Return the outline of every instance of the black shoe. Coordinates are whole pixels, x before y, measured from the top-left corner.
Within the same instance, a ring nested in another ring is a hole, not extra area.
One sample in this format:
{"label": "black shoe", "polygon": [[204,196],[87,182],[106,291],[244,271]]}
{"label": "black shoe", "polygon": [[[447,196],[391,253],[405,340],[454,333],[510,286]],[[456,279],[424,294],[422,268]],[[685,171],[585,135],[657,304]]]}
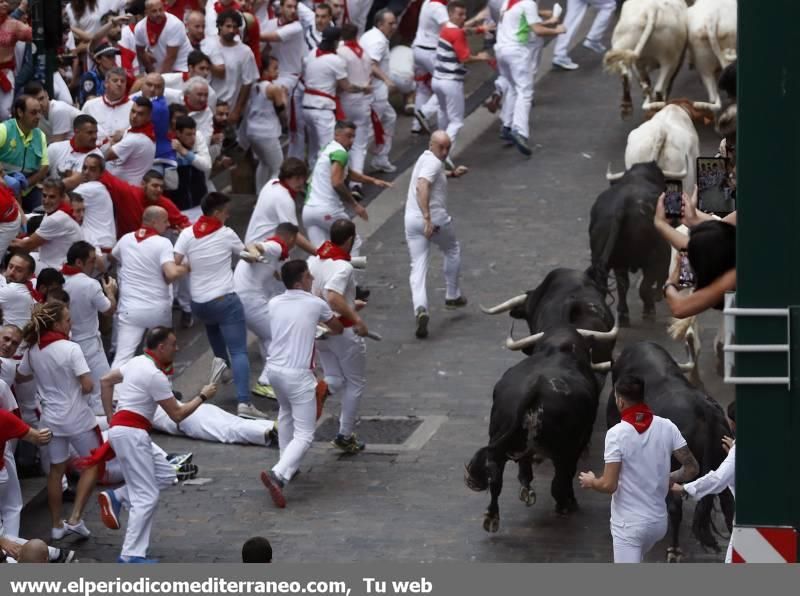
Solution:
{"label": "black shoe", "polygon": [[358,300],[367,301],[370,295],[370,290],[357,286],[356,291],[355,299]]}
{"label": "black shoe", "polygon": [[428,335],[428,331],[429,315],[427,311],[424,307],[419,307],[416,312],[416,325],[415,336],[420,339],[425,339]]}
{"label": "black shoe", "polygon": [[362,202],[364,198],[363,191],[362,193],[362,188],[359,186],[355,186],[351,188],[351,194],[356,201],[358,202]]}
{"label": "black shoe", "polygon": [[180,324],[183,329],[187,329],[192,327],[194,323],[194,320],[191,312],[182,311]]}
{"label": "black shoe", "polygon": [[358,440],[354,433],[346,437],[341,434],[337,434],[336,438],[330,443],[335,447],[345,452],[345,453],[354,454],[364,450],[366,446],[364,442]]}
{"label": "black shoe", "polygon": [[265,434],[266,442],[267,447],[279,447],[278,434],[277,430],[278,429],[274,428],[269,431]]}
{"label": "black shoe", "polygon": [[445,307],[448,309],[453,309],[463,307],[467,305],[468,303],[467,299],[462,295],[455,299],[447,299],[445,302]]}
{"label": "black shoe", "polygon": [[529,156],[533,153],[528,144],[528,139],[516,131],[512,131],[511,136],[513,142],[516,147],[524,156]]}

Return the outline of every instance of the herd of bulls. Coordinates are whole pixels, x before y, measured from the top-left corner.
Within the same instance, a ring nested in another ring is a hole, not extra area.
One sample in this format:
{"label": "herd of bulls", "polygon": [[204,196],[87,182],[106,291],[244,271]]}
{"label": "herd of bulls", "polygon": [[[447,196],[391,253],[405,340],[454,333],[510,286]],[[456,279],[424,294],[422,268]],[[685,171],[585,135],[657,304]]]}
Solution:
{"label": "herd of bulls", "polygon": [[[668,178],[683,179],[685,189],[693,188],[699,141],[692,119],[697,109],[690,101],[667,103],[653,118],[630,133],[626,150],[626,172],[607,176],[613,184],[598,196],[592,208],[589,227],[591,264],[585,271],[563,268],[553,269],[536,288],[483,311],[491,315],[508,312],[512,318],[526,320],[530,335],[521,339],[507,338],[506,348],[523,351],[527,357],[506,371],[494,387],[488,444],[477,451],[466,466],[465,483],[474,491],[490,490],[491,499],[482,524],[487,532],[499,531],[499,500],[505,465],[510,459],[519,465],[520,499],[527,505],[534,505],[533,465],[549,458],[556,471],[550,488],[557,513],[564,515],[578,510],[573,484],[579,457],[584,453],[591,437],[607,372],[611,370],[612,384],[622,375],[633,374],[645,380],[645,401],[657,415],[671,419],[682,432],[698,462],[701,476],[719,466],[725,456],[720,439],[731,434],[722,406],[684,376],[696,363],[677,364],[664,348],[652,342],[638,342],[628,346],[612,360],[619,327],[631,325],[627,301],[629,272],[642,271],[639,291],[645,319],[655,320],[655,307],[670,268],[670,247],[653,226],[656,204]],[[702,545],[719,550],[712,520],[713,499],[717,498],[730,531],[733,519],[733,498],[728,490],[720,495],[703,498],[695,508],[691,531]],[[679,532],[683,507],[679,497],[667,496],[670,524],[668,561],[680,561]],[[618,293],[616,318],[609,307],[608,273],[615,274]],[[620,421],[612,390],[607,400],[606,421],[609,428]],[[627,0],[616,29],[625,24],[626,8],[655,3],[648,0]],[[674,0],[665,0],[657,4],[671,6]],[[719,103],[716,94],[710,102]]]}

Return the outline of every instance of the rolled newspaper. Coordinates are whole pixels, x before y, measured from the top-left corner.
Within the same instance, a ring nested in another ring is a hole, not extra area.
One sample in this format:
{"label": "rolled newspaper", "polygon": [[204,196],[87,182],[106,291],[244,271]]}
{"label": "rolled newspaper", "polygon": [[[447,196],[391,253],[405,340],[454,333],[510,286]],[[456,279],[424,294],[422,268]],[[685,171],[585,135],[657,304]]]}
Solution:
{"label": "rolled newspaper", "polygon": [[224,372],[227,368],[227,364],[224,359],[218,357],[214,357],[212,361],[210,379],[209,384],[219,385],[221,381],[222,376]]}
{"label": "rolled newspaper", "polygon": [[239,253],[239,257],[247,262],[252,263],[256,262],[261,263],[268,263],[270,260],[263,255],[257,257],[252,253],[246,250],[244,250]]}
{"label": "rolled newspaper", "polygon": [[360,269],[362,270],[367,268],[367,256],[358,256],[356,257],[351,257],[350,262],[354,269]]}

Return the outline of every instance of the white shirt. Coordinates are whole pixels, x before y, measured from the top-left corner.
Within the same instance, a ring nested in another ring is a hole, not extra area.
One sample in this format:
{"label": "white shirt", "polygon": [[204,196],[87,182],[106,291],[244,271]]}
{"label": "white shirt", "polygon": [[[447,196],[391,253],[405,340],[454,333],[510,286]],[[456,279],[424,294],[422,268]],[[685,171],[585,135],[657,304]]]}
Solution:
{"label": "white shirt", "polygon": [[273,83],[262,81],[254,85],[251,90],[251,96],[248,106],[248,114],[245,124],[247,136],[252,139],[278,139],[281,134],[281,124],[275,109],[275,105],[266,95],[267,88]]}
{"label": "white shirt", "polygon": [[269,300],[270,326],[272,341],[270,347],[269,366],[297,369],[314,369],[314,348],[316,333],[316,324],[329,321],[334,315],[327,303],[320,298],[302,290],[291,289]]}
{"label": "white shirt", "polygon": [[0,380],[3,380],[9,387],[13,387],[16,381],[16,373],[19,362],[21,359],[21,355],[19,359],[15,358],[8,358],[0,357]]}
{"label": "white shirt", "polygon": [[49,101],[49,109],[47,117],[43,114],[41,115],[38,127],[43,131],[49,142],[53,136],[67,134],[69,139],[72,137],[73,127],[73,121],[77,116],[81,114],[80,110],[65,102],[53,99]]}
{"label": "white shirt", "polygon": [[225,60],[225,78],[212,77],[211,84],[216,93],[218,101],[227,101],[232,111],[235,108],[240,90],[243,85],[250,85],[257,81],[259,77],[258,69],[251,49],[239,41],[234,46],[225,46],[217,41],[217,45]]}
{"label": "white shirt", "polygon": [[84,160],[89,155],[96,155],[102,157],[102,153],[97,149],[93,149],[87,153],[74,151],[69,140],[64,140],[47,145],[47,153],[50,169],[50,171],[58,174],[61,178],[69,171],[76,173],[82,171]]}
{"label": "white shirt", "polygon": [[349,19],[352,24],[357,26],[359,34],[364,32],[368,15],[373,3],[373,0],[345,0],[347,7]]}
{"label": "white shirt", "polygon": [[85,212],[82,228],[84,239],[95,247],[109,249],[115,245],[117,238],[113,202],[107,189],[101,182],[91,181],[82,184],[75,188],[74,192],[84,198]]}
{"label": "white shirt", "polygon": [[2,309],[3,319],[3,324],[7,325],[11,324],[15,325],[21,329],[30,320],[32,308],[36,303],[25,284],[12,282],[7,282],[5,277],[0,274],[0,309]]}
{"label": "white shirt", "polygon": [[91,34],[96,33],[101,27],[100,21],[102,16],[109,11],[118,12],[123,10],[126,4],[126,0],[98,0],[94,11],[87,5],[84,11],[80,18],[76,18],[70,3],[66,5],[66,13],[70,26],[75,27]]}
{"label": "white shirt", "polygon": [[205,37],[200,43],[200,49],[209,59],[212,65],[216,66],[225,65],[224,57],[220,50],[220,45],[218,42],[218,37],[216,29],[214,35]]}
{"label": "white shirt", "polygon": [[135,186],[140,185],[145,174],[153,167],[156,151],[156,144],[146,135],[142,133],[133,133],[128,131],[119,142],[111,146],[118,159],[107,162],[107,170],[117,177]]}
{"label": "white shirt", "polygon": [[281,292],[285,287],[275,276],[285,261],[281,261],[282,247],[274,241],[261,242],[264,252],[262,257],[265,262],[249,263],[242,259],[237,263],[233,276],[235,293],[240,296],[250,294],[265,295],[267,299]]}
{"label": "white shirt", "polygon": [[188,70],[187,61],[188,55],[193,49],[187,35],[184,23],[172,14],[166,13],[166,23],[155,45],[151,46],[148,41],[147,28],[147,18],[141,20],[134,28],[134,36],[137,47],[143,47],[149,50],[155,59],[155,69],[159,71],[166,57],[168,47],[178,47],[178,52],[171,71],[184,72]]}
{"label": "white shirt", "polygon": [[[0,408],[9,412],[13,412],[19,408],[13,393],[6,381],[0,378]],[[0,457],[2,457],[1,453]]]}
{"label": "white shirt", "polygon": [[691,482],[684,484],[684,490],[695,499],[698,500],[710,494],[717,494],[729,488],[735,497],[735,451],[736,447],[734,443],[725,459],[718,468]]}
{"label": "white shirt", "polygon": [[302,24],[298,19],[285,25],[278,26],[278,18],[273,18],[261,24],[261,32],[278,32],[280,42],[270,42],[272,54],[278,61],[281,79],[288,75],[298,76],[302,71],[303,58],[307,53]]}
{"label": "white shirt", "polygon": [[420,10],[417,31],[412,46],[434,51],[438,42],[439,32],[441,28],[449,19],[446,5],[436,1],[426,0]]}
{"label": "white shirt", "polygon": [[541,21],[538,12],[537,4],[532,0],[521,0],[508,10],[508,0],[506,0],[501,10],[501,19],[497,26],[497,47],[522,46],[527,46],[535,35],[530,30],[530,26]]}
{"label": "white shirt", "polygon": [[312,173],[307,196],[306,206],[328,208],[332,214],[345,214],[344,206],[340,198],[334,189],[331,182],[331,174],[333,161],[342,164],[345,170],[345,178],[347,177],[348,169],[347,165],[349,157],[348,153],[341,144],[333,140],[324,148],[320,152]]}
{"label": "white shirt", "polygon": [[363,51],[360,59],[353,50],[341,43],[336,53],[345,61],[347,73],[347,78],[350,83],[357,86],[365,86],[370,84],[372,62],[367,53]]}
{"label": "white shirt", "polygon": [[99,282],[83,273],[71,275],[64,275],[65,279],[64,289],[70,297],[69,308],[72,324],[70,338],[76,342],[100,336],[98,314],[108,311],[112,304],[104,293]]}
{"label": "white shirt", "polygon": [[185,257],[191,265],[191,271],[189,276],[192,301],[202,304],[234,291],[231,255],[237,255],[244,249],[244,245],[233,230],[225,226],[214,232],[199,239],[195,237],[194,226],[182,230],[174,247],[174,252]]}
{"label": "white shirt", "polygon": [[287,189],[276,178],[268,182],[260,191],[245,234],[245,243],[249,245],[255,242],[261,241],[275,234],[277,227],[280,223],[287,222],[298,225],[295,201]]}
{"label": "white shirt", "polygon": [[132,105],[131,101],[112,106],[106,105],[104,97],[95,97],[85,102],[82,109],[83,113],[94,117],[98,124],[98,144],[103,145],[116,131],[124,131],[129,127],[130,113]]}
{"label": "white shirt", "polygon": [[[389,63],[390,45],[389,40],[378,28],[374,27],[361,36],[359,43],[364,50],[365,54],[374,62],[378,63],[379,68],[385,73],[389,73]],[[382,80],[375,78],[374,83],[374,87],[386,86]]]}
{"label": "white shirt", "polygon": [[310,256],[308,260],[308,267],[314,279],[312,287],[312,293],[320,297],[327,302],[327,290],[333,291],[343,296],[350,306],[354,308],[356,291],[356,285],[353,266],[350,262],[344,260],[322,259],[317,256]]}
{"label": "white shirt", "polygon": [[325,54],[316,57],[316,49],[307,54],[304,63],[304,70],[305,92],[303,98],[303,107],[322,109],[335,110],[336,106],[335,100],[317,95],[310,94],[308,90],[315,90],[326,94],[335,97],[337,93],[337,81],[347,79],[347,67],[343,59],[335,53]]}
{"label": "white shirt", "polygon": [[138,243],[134,231],[124,235],[114,247],[111,254],[120,263],[119,276],[120,299],[119,300],[119,310],[157,308],[171,302],[169,287],[163,276],[163,264],[174,261],[173,246],[169,240],[161,236],[152,236]]}
{"label": "white shirt", "polygon": [[667,516],[665,499],[669,490],[669,479],[672,452],[688,445],[676,425],[668,419],[653,415],[652,425],[643,433],[639,434],[632,424],[622,421],[609,429],[606,435],[604,459],[606,463],[621,462],[618,486],[611,498],[611,523],[655,523]]}
{"label": "white shirt", "polygon": [[174,397],[170,380],[147,355],[139,355],[130,360],[119,369],[123,376],[123,381],[117,385],[117,411],[125,410],[139,414],[152,422],[158,403]]}
{"label": "white shirt", "polygon": [[44,216],[36,234],[46,241],[39,248],[39,265],[43,268],[49,267],[60,269],[66,261],[67,252],[73,243],[83,239],[83,235],[80,226],[68,215],[62,211],[56,211],[51,214]]}
{"label": "white shirt", "polygon": [[48,427],[55,436],[72,436],[90,430],[96,426],[95,417],[89,405],[88,398],[83,395],[78,377],[91,372],[79,345],[71,341],[61,340],[51,343],[42,350],[36,344],[25,353],[19,367],[20,375],[33,375],[42,408],[40,427]]}
{"label": "white shirt", "polygon": [[420,178],[427,180],[430,184],[429,191],[429,209],[432,225],[443,225],[448,223],[451,219],[447,211],[447,180],[443,162],[436,157],[430,150],[426,150],[418,159],[414,167],[410,181],[405,209],[405,218],[422,219],[423,215],[418,203],[417,182]]}

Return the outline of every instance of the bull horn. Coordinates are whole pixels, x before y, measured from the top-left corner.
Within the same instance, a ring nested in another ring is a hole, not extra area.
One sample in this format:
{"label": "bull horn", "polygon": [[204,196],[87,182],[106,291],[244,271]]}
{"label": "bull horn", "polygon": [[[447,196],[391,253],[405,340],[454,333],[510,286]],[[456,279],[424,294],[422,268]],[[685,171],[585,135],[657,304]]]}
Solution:
{"label": "bull horn", "polygon": [[687,362],[677,364],[682,372],[689,372],[693,371],[696,367],[697,363],[691,351],[689,351],[689,359]]}
{"label": "bull horn", "polygon": [[607,181],[612,182],[620,179],[624,176],[625,172],[624,171],[617,173],[612,173],[611,167],[611,163],[609,162],[607,169],[606,177]]}
{"label": "bull horn", "polygon": [[642,109],[644,111],[648,111],[652,110],[657,111],[662,109],[666,106],[666,102],[662,101],[651,101],[647,99],[643,102]]}
{"label": "bull horn", "polygon": [[583,329],[577,329],[577,331],[581,336],[586,337],[591,337],[597,340],[602,341],[606,341],[615,340],[617,336],[618,332],[618,328],[616,323],[613,328],[609,331],[605,332]]}
{"label": "bull horn", "polygon": [[602,372],[606,372],[610,370],[612,365],[611,361],[604,361],[606,362],[592,363],[591,366],[594,371]]}
{"label": "bull horn", "polygon": [[515,297],[495,306],[487,308],[480,304],[480,308],[483,313],[493,315],[508,311],[517,306],[524,304],[527,298],[527,294],[522,294]]}
{"label": "bull horn", "polygon": [[693,101],[692,104],[695,110],[705,110],[710,111],[716,113],[721,109],[721,103],[722,102],[718,101],[714,103],[699,101]]}
{"label": "bull horn", "polygon": [[510,335],[506,340],[505,347],[510,350],[515,351],[524,349],[533,345],[544,336],[544,332],[540,332],[515,341]]}
{"label": "bull horn", "polygon": [[663,176],[668,179],[679,180],[685,178],[688,172],[689,166],[689,159],[688,155],[685,155],[685,162],[684,169],[680,172],[674,172],[662,170]]}

